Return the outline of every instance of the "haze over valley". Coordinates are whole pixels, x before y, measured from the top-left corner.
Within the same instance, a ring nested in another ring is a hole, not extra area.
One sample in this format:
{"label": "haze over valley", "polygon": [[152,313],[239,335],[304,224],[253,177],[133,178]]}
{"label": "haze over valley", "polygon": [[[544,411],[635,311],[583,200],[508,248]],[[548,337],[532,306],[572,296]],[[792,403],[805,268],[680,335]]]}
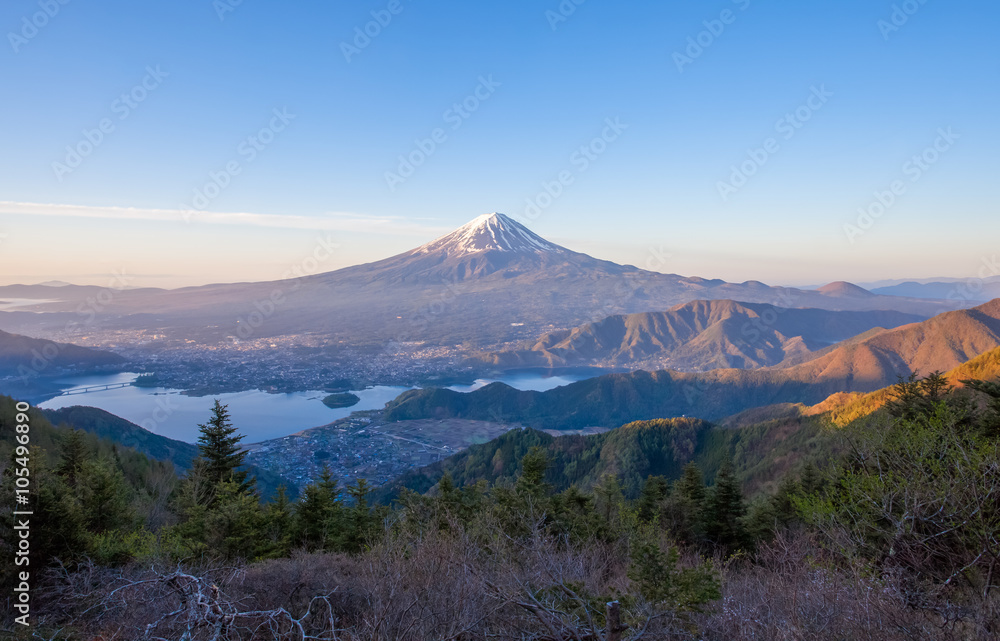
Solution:
{"label": "haze over valley", "polygon": [[1000,621],[1000,203],[997,188],[1000,3],[907,0],[770,3],[739,0],[696,2],[241,2],[88,3],[34,0],[3,3],[0,193],[0,639],[66,641],[997,641]]}
{"label": "haze over valley", "polygon": [[[547,241],[509,217],[496,213],[477,217],[455,231],[408,252],[378,262],[282,281],[212,285],[174,290],[82,287],[70,285],[0,286],[0,295],[23,299],[18,308],[0,313],[0,329],[117,352],[151,384],[206,394],[260,389],[285,392],[374,385],[421,385],[467,381],[525,367],[557,368],[587,366],[695,371],[719,367],[757,367],[789,362],[876,327],[890,328],[970,305],[977,301],[877,295],[842,281],[812,290],[769,286],[757,281],[735,283],[669,274],[596,259]],[[55,370],[42,361],[29,378],[45,379]],[[625,345],[584,346],[587,341],[625,341]],[[44,302],[22,304],[33,298]]]}

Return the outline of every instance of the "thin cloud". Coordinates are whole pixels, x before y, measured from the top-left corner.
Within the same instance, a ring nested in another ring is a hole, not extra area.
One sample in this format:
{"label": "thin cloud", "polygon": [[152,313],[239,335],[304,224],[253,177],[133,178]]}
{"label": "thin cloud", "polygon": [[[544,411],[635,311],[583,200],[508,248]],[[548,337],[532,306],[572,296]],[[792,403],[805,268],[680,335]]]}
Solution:
{"label": "thin cloud", "polygon": [[107,206],[91,206],[0,201],[0,214],[85,218],[95,218],[136,221],[176,222],[180,224],[199,224],[244,226],[327,231],[355,232],[392,235],[431,236],[448,232],[449,228],[416,224],[412,220],[395,216],[379,216],[342,212],[332,212],[311,216],[274,214],[211,212]]}

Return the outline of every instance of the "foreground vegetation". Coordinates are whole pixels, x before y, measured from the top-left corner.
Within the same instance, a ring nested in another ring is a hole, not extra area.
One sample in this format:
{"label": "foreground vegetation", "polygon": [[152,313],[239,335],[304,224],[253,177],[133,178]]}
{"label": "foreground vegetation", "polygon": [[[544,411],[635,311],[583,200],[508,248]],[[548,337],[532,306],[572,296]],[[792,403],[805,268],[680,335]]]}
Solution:
{"label": "foreground vegetation", "polygon": [[[263,504],[241,462],[240,439],[221,404],[202,428],[199,457],[183,480],[155,461],[72,430],[55,430],[38,423],[32,474],[35,512],[32,569],[45,572],[32,600],[37,636],[56,639],[486,639],[993,639],[1000,633],[1000,384],[976,381],[957,391],[940,375],[900,381],[880,410],[837,431],[838,454],[824,468],[800,462],[772,490],[747,498],[731,456],[737,449],[731,441],[718,452],[708,485],[698,464],[678,465],[673,455],[705,427],[690,418],[637,425],[601,436],[601,449],[618,448],[614,466],[585,465],[587,453],[540,442],[519,453],[519,464],[488,471],[469,464],[461,477],[444,468],[424,494],[400,487],[393,507],[377,504],[364,480],[343,488],[327,473],[292,502],[281,493]],[[12,554],[9,510],[2,520],[3,555]],[[4,565],[4,594],[11,594],[13,576]],[[11,474],[4,472],[4,492],[10,491]],[[669,474],[639,476],[656,467]],[[28,635],[8,622],[12,634]],[[503,462],[502,443],[493,449]]]}

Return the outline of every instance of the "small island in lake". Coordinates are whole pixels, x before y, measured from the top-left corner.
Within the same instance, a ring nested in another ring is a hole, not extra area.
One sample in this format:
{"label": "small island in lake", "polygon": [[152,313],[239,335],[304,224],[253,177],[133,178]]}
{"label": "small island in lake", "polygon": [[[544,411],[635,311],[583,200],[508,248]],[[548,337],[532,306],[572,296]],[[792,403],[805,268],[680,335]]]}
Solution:
{"label": "small island in lake", "polygon": [[360,402],[360,398],[356,395],[352,393],[334,393],[325,397],[322,402],[328,407],[334,409],[350,407]]}

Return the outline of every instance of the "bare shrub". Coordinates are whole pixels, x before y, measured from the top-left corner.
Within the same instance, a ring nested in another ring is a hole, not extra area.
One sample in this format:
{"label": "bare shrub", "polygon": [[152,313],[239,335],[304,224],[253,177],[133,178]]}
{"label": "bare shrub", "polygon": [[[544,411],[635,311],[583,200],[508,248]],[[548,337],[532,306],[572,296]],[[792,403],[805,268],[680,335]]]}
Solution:
{"label": "bare shrub", "polygon": [[135,567],[113,570],[86,564],[73,571],[60,570],[52,575],[41,605],[48,622],[107,640],[234,641],[376,640],[395,641],[497,639],[614,641],[693,638],[692,620],[631,594],[628,541],[578,543],[546,534],[540,523],[528,537],[508,537],[498,529],[479,529],[474,537],[460,526],[415,534],[400,531],[388,534],[381,542],[356,556],[298,552],[288,559],[273,560],[244,567]]}
{"label": "bare shrub", "polygon": [[715,613],[701,619],[705,640],[803,641],[838,640],[901,641],[905,640],[976,641],[997,638],[997,599],[984,601],[973,592],[962,593],[926,587],[918,591],[908,576],[898,571],[874,577],[869,566],[844,561],[839,555],[827,555],[806,535],[784,535],[762,549],[754,565],[745,564],[727,568],[724,574],[722,603]]}

